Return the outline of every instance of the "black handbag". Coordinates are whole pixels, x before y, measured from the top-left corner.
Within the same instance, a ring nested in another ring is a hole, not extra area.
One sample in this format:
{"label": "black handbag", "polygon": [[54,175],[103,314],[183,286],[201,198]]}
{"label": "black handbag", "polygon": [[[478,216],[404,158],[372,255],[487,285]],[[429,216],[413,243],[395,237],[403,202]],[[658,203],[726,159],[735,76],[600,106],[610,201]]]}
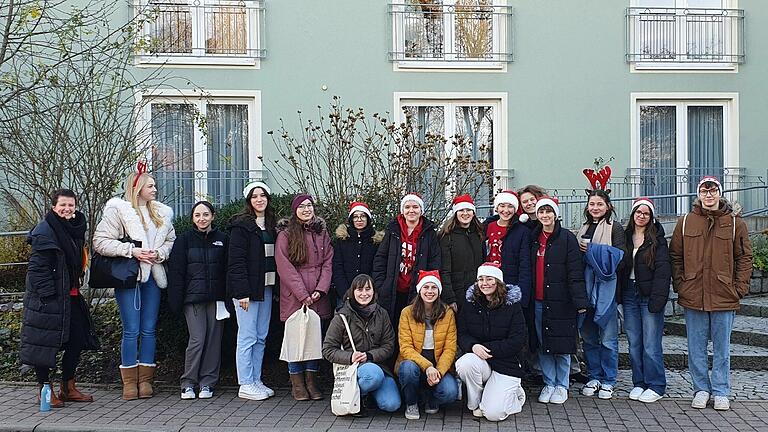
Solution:
{"label": "black handbag", "polygon": [[[94,288],[135,288],[138,280],[140,269],[139,261],[135,258],[117,257],[104,256],[94,251],[91,261],[90,270],[89,287]],[[129,237],[119,240],[124,243],[132,243],[137,247],[141,247],[141,242],[131,240]]]}

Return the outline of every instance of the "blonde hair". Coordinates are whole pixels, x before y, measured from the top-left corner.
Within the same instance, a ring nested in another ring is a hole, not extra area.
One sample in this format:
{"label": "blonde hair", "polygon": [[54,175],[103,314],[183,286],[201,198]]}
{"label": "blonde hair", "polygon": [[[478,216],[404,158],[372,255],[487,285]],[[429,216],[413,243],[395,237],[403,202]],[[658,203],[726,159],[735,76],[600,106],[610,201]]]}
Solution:
{"label": "blonde hair", "polygon": [[[139,192],[153,177],[145,173],[140,174],[133,172],[126,177],[124,199],[131,203],[132,207],[136,210],[144,228],[147,229],[147,221],[144,220],[143,214],[140,210],[138,200]],[[163,220],[154,207],[148,202],[146,207],[150,218],[152,222],[156,227],[160,227],[163,223]],[[134,182],[137,176],[139,177],[134,188]]]}

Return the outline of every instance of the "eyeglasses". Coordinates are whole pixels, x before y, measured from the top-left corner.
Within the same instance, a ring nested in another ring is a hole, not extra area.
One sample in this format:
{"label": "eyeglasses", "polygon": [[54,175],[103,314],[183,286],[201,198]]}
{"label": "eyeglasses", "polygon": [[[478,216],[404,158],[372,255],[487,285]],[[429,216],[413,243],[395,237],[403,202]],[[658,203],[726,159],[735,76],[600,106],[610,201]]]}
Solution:
{"label": "eyeglasses", "polygon": [[699,195],[704,196],[714,196],[712,197],[719,195],[719,191],[720,192],[718,188],[713,188],[711,189],[700,189],[699,191]]}
{"label": "eyeglasses", "polygon": [[302,204],[297,207],[297,209],[303,210],[306,209],[310,209],[314,207],[314,205],[310,203],[308,204]]}
{"label": "eyeglasses", "polygon": [[352,220],[366,220],[366,215],[353,215],[352,218]]}
{"label": "eyeglasses", "polygon": [[651,214],[652,213],[646,212],[637,211],[636,213],[635,211],[635,215],[639,217],[646,218],[650,218]]}

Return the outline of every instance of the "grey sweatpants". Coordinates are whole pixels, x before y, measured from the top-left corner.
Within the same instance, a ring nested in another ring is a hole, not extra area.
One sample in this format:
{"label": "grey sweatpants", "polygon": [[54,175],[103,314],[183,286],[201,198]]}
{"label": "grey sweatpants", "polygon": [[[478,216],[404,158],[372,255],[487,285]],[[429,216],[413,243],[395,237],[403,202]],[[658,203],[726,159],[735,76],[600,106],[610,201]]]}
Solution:
{"label": "grey sweatpants", "polygon": [[216,302],[185,304],[183,309],[187,324],[189,335],[189,340],[185,355],[185,369],[180,381],[182,390],[187,387],[198,387],[207,386],[214,387],[218,382],[220,366],[220,357],[223,326],[221,322],[216,319]]}

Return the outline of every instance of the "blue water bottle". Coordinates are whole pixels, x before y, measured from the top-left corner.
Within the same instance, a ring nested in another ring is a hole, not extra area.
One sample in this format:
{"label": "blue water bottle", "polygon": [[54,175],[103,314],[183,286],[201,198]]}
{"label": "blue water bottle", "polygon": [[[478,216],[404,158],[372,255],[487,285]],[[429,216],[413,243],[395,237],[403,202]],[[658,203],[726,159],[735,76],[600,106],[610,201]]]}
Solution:
{"label": "blue water bottle", "polygon": [[40,398],[40,411],[45,412],[50,411],[51,407],[51,387],[50,383],[44,383],[41,391]]}

